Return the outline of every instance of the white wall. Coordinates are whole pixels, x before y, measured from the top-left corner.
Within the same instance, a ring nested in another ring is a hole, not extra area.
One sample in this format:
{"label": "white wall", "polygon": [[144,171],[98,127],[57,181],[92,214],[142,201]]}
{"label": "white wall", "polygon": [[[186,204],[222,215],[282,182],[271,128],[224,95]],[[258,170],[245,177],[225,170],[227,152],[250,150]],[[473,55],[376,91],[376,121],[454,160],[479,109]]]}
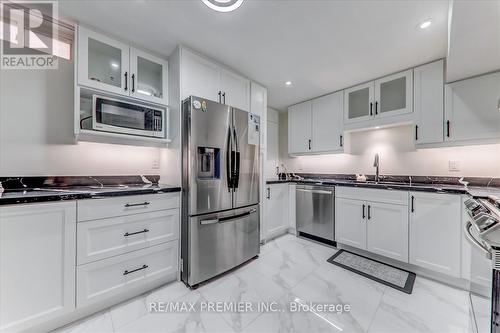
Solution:
{"label": "white wall", "polygon": [[[0,176],[75,175],[116,175],[139,174],[160,174],[171,183],[176,182],[179,169],[177,164],[171,166],[169,162],[173,153],[169,149],[84,142],[75,143],[73,132],[73,63],[60,58],[58,70],[0,70]],[[153,169],[153,159],[160,159],[160,169]]]}
{"label": "white wall", "polygon": [[[341,154],[289,157],[287,153],[288,149],[287,133],[288,119],[288,113],[281,113],[280,118],[280,156],[289,172],[322,173],[346,173],[351,174],[355,173],[374,174],[373,162],[375,153],[380,153],[380,174],[405,175],[463,176],[494,177],[500,177],[500,144],[426,149],[416,150],[413,143],[413,126],[404,126],[368,131],[351,133],[351,154]],[[461,170],[457,172],[448,171],[448,160],[458,160],[461,164]]]}

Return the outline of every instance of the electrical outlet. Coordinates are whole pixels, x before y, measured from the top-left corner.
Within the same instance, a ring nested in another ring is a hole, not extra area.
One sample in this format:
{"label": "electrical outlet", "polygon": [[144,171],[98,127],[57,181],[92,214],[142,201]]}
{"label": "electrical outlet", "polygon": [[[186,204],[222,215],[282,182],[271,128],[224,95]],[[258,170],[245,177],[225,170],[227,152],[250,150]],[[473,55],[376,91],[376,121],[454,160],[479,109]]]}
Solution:
{"label": "electrical outlet", "polygon": [[159,158],[154,158],[152,162],[152,169],[159,169],[160,167],[160,162]]}
{"label": "electrical outlet", "polygon": [[454,160],[449,160],[449,171],[460,171],[460,161]]}

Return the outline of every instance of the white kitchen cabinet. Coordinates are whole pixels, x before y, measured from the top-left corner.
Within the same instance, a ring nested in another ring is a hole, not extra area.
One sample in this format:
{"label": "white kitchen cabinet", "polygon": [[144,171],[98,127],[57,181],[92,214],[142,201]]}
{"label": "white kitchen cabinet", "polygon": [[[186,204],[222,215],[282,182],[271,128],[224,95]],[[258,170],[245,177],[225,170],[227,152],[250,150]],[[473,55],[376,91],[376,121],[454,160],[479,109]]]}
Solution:
{"label": "white kitchen cabinet", "polygon": [[182,100],[192,95],[218,102],[220,102],[221,97],[219,84],[220,76],[220,69],[218,65],[196,54],[185,49],[182,49],[181,58],[181,90]]}
{"label": "white kitchen cabinet", "polygon": [[78,28],[77,79],[78,85],[135,98],[150,102],[166,105],[168,104],[168,61],[159,58],[121,42],[80,26]]}
{"label": "white kitchen cabinet", "polygon": [[370,82],[358,85],[344,90],[344,123],[350,123],[368,120],[373,117],[373,111],[374,93],[375,89],[373,80]]}
{"label": "white kitchen cabinet", "polygon": [[289,224],[288,221],[288,183],[280,183],[278,184],[268,184],[266,190],[266,197],[265,201],[266,207],[266,231],[267,229],[266,238],[269,239],[287,232]]}
{"label": "white kitchen cabinet", "polygon": [[275,122],[269,121],[267,123],[267,158],[265,172],[265,176],[268,178],[275,178],[278,176],[279,160],[279,124]]}
{"label": "white kitchen cabinet", "polygon": [[414,101],[415,123],[415,130],[414,139],[416,145],[438,143],[443,142],[444,138],[443,131],[444,103],[444,60],[441,60],[414,68]]}
{"label": "white kitchen cabinet", "polygon": [[367,214],[366,218],[367,228],[367,244],[366,249],[371,252],[375,253],[401,261],[408,262],[408,206],[404,205],[398,205],[383,203],[367,202]]}
{"label": "white kitchen cabinet", "polygon": [[335,219],[336,241],[341,244],[348,245],[408,263],[408,193],[404,191],[399,191],[344,187],[336,187],[336,210]]}
{"label": "white kitchen cabinet", "polygon": [[288,130],[289,154],[327,153],[344,152],[343,117],[343,92],[337,92],[325,96],[301,103],[290,107],[288,115],[289,126]]}
{"label": "white kitchen cabinet", "polygon": [[168,62],[165,60],[151,55],[145,52],[132,47],[130,47],[130,96],[156,103],[168,105]]}
{"label": "white kitchen cabinet", "polygon": [[223,103],[239,109],[241,110],[250,111],[250,81],[244,77],[226,69],[222,68],[220,72],[220,85],[222,93],[222,101]]}
{"label": "white kitchen cabinet", "polygon": [[139,289],[145,285],[161,280],[166,283],[175,279],[178,271],[178,249],[179,245],[177,240],[166,243],[153,246],[143,249],[78,266],[77,269],[77,287],[76,291],[77,299],[77,306],[81,307],[97,303],[135,289]]}
{"label": "white kitchen cabinet", "polygon": [[450,142],[471,142],[498,139],[500,138],[500,72],[481,76],[448,84],[445,87],[445,121],[444,125],[445,137],[445,141]]}
{"label": "white kitchen cabinet", "polygon": [[78,83],[85,86],[127,96],[129,95],[129,80],[130,76],[129,65],[129,47],[128,45],[82,27],[78,27]]}
{"label": "white kitchen cabinet", "polygon": [[23,204],[0,207],[0,331],[18,331],[31,328],[36,330],[37,325],[73,311],[75,307],[75,269],[76,247],[76,202],[59,202],[57,203]]}
{"label": "white kitchen cabinet", "polygon": [[311,133],[312,127],[311,123],[312,119],[311,114],[312,105],[311,101],[307,101],[288,108],[288,150],[289,154],[297,154],[311,152],[312,146],[311,147],[312,142]]}
{"label": "white kitchen cabinet", "polygon": [[376,119],[409,113],[413,111],[413,69],[394,74],[350,88],[344,90],[344,123],[367,122],[368,125]]}
{"label": "white kitchen cabinet", "polygon": [[335,237],[336,242],[362,249],[366,249],[367,234],[366,221],[366,203],[362,201],[336,197],[335,202]]}
{"label": "white kitchen cabinet", "polygon": [[374,84],[375,90],[374,117],[386,117],[413,112],[413,68],[399,73],[394,74],[375,80]]}
{"label": "white kitchen cabinet", "polygon": [[343,92],[341,91],[312,100],[312,151],[317,153],[320,152],[325,152],[342,151],[344,143],[343,130]]}
{"label": "white kitchen cabinet", "polygon": [[461,246],[461,200],[459,195],[416,192],[410,192],[410,206],[409,259],[410,263],[438,272],[456,277],[460,277]]}
{"label": "white kitchen cabinet", "polygon": [[184,99],[192,95],[208,99],[214,101],[232,106],[245,111],[250,111],[250,80],[226,68],[185,48],[182,48],[181,55],[181,98]]}

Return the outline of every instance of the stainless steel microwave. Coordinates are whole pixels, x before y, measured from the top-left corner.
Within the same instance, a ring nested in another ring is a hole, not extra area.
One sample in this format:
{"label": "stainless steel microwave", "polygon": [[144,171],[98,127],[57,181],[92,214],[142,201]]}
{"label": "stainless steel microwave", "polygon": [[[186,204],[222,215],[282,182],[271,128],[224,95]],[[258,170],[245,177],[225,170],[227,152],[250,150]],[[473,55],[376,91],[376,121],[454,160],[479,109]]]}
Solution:
{"label": "stainless steel microwave", "polygon": [[93,95],[92,124],[94,130],[140,136],[158,138],[165,138],[165,123],[166,109],[154,108],[148,105],[143,105],[97,95]]}

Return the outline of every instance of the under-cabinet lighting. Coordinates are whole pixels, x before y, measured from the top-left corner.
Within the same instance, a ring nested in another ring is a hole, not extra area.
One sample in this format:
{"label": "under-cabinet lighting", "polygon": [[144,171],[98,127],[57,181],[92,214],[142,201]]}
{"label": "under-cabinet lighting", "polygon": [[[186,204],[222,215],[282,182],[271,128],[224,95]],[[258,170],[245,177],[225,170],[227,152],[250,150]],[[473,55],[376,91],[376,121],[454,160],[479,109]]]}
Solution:
{"label": "under-cabinet lighting", "polygon": [[145,95],[152,96],[152,93],[151,92],[139,89],[137,89],[137,93],[143,94]]}

